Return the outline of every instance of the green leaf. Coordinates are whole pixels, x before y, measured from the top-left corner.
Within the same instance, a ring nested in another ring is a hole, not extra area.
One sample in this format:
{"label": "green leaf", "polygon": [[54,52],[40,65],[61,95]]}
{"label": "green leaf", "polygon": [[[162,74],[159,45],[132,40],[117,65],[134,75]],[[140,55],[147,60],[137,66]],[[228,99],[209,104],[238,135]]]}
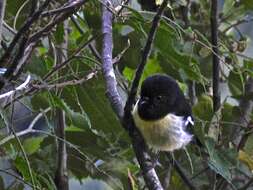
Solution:
{"label": "green leaf", "polygon": [[32,154],[36,152],[40,147],[40,145],[43,141],[44,139],[45,138],[41,136],[39,137],[33,137],[25,139],[23,143],[24,148],[26,153],[28,154]]}
{"label": "green leaf", "polygon": [[[175,33],[178,32],[171,28],[171,26],[167,24],[163,23],[161,23],[161,25],[158,30],[156,36],[155,40],[154,45],[158,50],[161,55],[166,59],[167,59],[167,63],[171,64],[172,66],[182,74],[184,78],[186,77],[191,80],[194,80],[200,82],[204,82],[204,78],[201,73],[199,69],[199,64],[197,60],[193,55],[187,53],[182,51],[179,46],[180,46],[180,42],[184,43],[181,39],[180,33]],[[165,63],[161,63],[162,68],[166,71],[167,70],[163,67],[167,67]]]}
{"label": "green leaf", "polygon": [[207,121],[211,121],[213,115],[212,100],[210,96],[209,96],[204,95],[200,97],[198,102],[193,108],[193,112],[194,116],[200,118],[202,120]]}
{"label": "green leaf", "polygon": [[244,5],[244,7],[248,10],[253,10],[253,7],[252,0],[241,0],[240,3]]}
{"label": "green leaf", "polygon": [[240,71],[234,72],[236,71],[231,71],[228,78],[228,84],[230,91],[231,92],[233,96],[243,95],[244,93],[244,80],[241,72]]}
{"label": "green leaf", "polygon": [[237,152],[235,149],[231,149],[217,150],[215,147],[215,143],[213,139],[209,138],[207,138],[205,142],[209,155],[208,163],[209,167],[215,171],[217,173],[224,177],[229,183],[233,185],[232,182],[232,169],[234,169],[236,167],[237,163]]}
{"label": "green leaf", "polygon": [[128,67],[125,67],[123,71],[123,74],[128,81],[132,81],[134,76],[135,70]]}
{"label": "green leaf", "polygon": [[56,28],[56,32],[54,34],[57,44],[62,44],[60,43],[64,42],[64,25],[65,24],[61,23],[59,24],[58,24]]}
{"label": "green leaf", "polygon": [[234,7],[234,2],[236,1],[232,0],[226,0],[225,2],[224,0],[223,11],[222,13],[225,15],[229,14],[233,9]]}
{"label": "green leaf", "polygon": [[0,177],[0,189],[5,189],[5,184],[3,178],[4,177]]}
{"label": "green leaf", "polygon": [[[105,89],[105,85],[103,77],[99,74],[97,77],[84,83],[83,85],[76,88],[77,93],[77,97],[76,97],[79,101],[80,105],[85,109],[85,111],[89,117],[90,121],[92,125],[92,128],[97,130],[100,132],[104,131],[103,132],[116,135],[118,137],[123,134],[124,134],[125,137],[125,133],[123,129],[120,124],[120,123],[112,109],[107,98],[105,94],[106,90]],[[64,97],[65,102],[68,102],[68,106],[69,104],[70,106],[72,99],[67,92],[64,92]]]}
{"label": "green leaf", "polygon": [[143,19],[142,13],[141,15],[139,12],[132,8],[128,6],[125,7],[130,11],[131,11],[131,14],[132,18],[136,19],[137,20],[141,23],[145,22],[144,21],[144,17]]}
{"label": "green leaf", "polygon": [[244,163],[249,167],[252,172],[253,169],[253,159],[252,155],[250,155],[245,152],[241,150],[239,151],[239,155],[238,159]]}
{"label": "green leaf", "polygon": [[59,97],[52,95],[51,98],[52,96],[51,102],[54,107],[57,107],[64,110],[66,113],[66,115],[70,120],[72,124],[73,125],[79,128],[84,129],[88,127],[89,129],[91,126],[91,124],[87,114],[83,113],[76,112],[69,107],[64,100],[59,98]]}
{"label": "green leaf", "polygon": [[247,139],[247,140],[243,149],[245,152],[247,154],[252,157],[253,157],[253,134],[250,134]]}
{"label": "green leaf", "polygon": [[26,162],[22,157],[18,156],[18,158],[17,156],[14,162],[17,169],[22,175],[23,177],[26,181],[30,181],[31,178],[28,167],[27,168],[27,164]]}
{"label": "green leaf", "polygon": [[43,92],[36,94],[32,97],[31,101],[33,109],[36,110],[45,109],[49,107],[49,103],[48,92]]}
{"label": "green leaf", "polygon": [[148,60],[143,73],[142,76],[141,82],[146,78],[151,75],[159,73],[163,73],[161,66],[159,65],[159,61],[155,58],[150,58],[152,59],[148,59]]}

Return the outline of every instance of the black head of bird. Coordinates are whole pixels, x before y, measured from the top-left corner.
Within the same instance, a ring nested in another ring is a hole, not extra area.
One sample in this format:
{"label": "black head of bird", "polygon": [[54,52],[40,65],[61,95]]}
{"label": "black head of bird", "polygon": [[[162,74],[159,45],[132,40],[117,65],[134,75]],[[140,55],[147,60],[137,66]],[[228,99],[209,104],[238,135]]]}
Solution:
{"label": "black head of bird", "polygon": [[191,115],[191,108],[184,96],[177,83],[174,79],[168,76],[164,75],[154,75],[149,77],[142,83],[141,90],[140,98],[138,102],[138,110],[140,117],[146,120],[156,120],[161,118],[165,116],[169,113],[172,113],[179,116],[187,116]]}

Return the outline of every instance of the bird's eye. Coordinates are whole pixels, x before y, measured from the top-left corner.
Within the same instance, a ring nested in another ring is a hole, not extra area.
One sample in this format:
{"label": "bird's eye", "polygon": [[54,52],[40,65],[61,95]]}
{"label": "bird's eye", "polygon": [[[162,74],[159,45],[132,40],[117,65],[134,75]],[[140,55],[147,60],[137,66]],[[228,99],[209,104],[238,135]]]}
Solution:
{"label": "bird's eye", "polygon": [[159,101],[163,100],[162,99],[162,96],[156,96],[156,100]]}

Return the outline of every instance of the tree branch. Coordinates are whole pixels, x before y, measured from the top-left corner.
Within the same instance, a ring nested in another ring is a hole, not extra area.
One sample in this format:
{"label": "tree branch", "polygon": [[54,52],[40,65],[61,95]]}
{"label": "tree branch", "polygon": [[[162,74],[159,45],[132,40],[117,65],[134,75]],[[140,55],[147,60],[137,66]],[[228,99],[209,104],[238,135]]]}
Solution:
{"label": "tree branch", "polygon": [[247,190],[253,183],[253,178],[251,178],[245,185],[237,189],[240,190]]}
{"label": "tree branch", "polygon": [[[57,143],[58,147],[57,152],[57,169],[55,175],[55,183],[57,187],[58,190],[68,190],[69,188],[68,181],[67,162],[67,154],[66,145],[64,141],[60,140],[57,139]],[[58,137],[65,140],[65,130],[66,126],[65,119],[65,112],[62,110],[58,109],[57,112],[58,117],[57,130],[57,137]]]}
{"label": "tree branch", "polygon": [[6,137],[0,140],[0,146],[15,138],[15,136],[20,137],[32,132],[33,130],[34,125],[38,122],[40,118],[44,116],[44,114],[51,110],[51,108],[48,108],[46,109],[42,112],[40,113],[36,116],[25,130],[15,133],[15,135],[13,134]]}
{"label": "tree branch", "polygon": [[36,89],[41,89],[39,90],[44,89],[49,90],[54,89],[65,88],[63,87],[69,86],[78,85],[83,83],[91,79],[95,76],[96,76],[96,75],[98,71],[96,70],[94,71],[93,71],[88,74],[84,77],[80,79],[76,79],[68,81],[62,82],[63,83],[49,84],[32,84],[31,86]]}
{"label": "tree branch", "polygon": [[68,9],[64,10],[67,11],[55,16],[55,18],[51,21],[43,28],[31,36],[28,43],[36,41],[42,37],[46,36],[51,30],[55,25],[63,21],[69,17],[80,8],[83,4],[87,2],[87,0],[72,0],[68,6]]}
{"label": "tree branch", "polygon": [[238,20],[234,23],[229,26],[222,31],[223,34],[224,32],[224,34],[232,28],[233,28],[241,24],[248,23],[253,21],[253,18],[246,18],[248,17]]}
{"label": "tree branch", "polygon": [[[55,174],[55,183],[58,190],[69,190],[68,176],[67,159],[68,156],[66,147],[66,143],[63,141],[57,140],[57,168]],[[63,22],[64,34],[64,39],[62,43],[60,45],[60,49],[58,49],[57,54],[57,61],[60,63],[64,62],[67,59],[68,55],[67,51],[68,45],[69,36],[68,33],[69,22],[70,21],[66,20]],[[65,140],[65,131],[66,127],[65,114],[64,110],[60,109],[57,109],[57,131],[56,135],[60,138]]]}
{"label": "tree branch", "polygon": [[[85,32],[78,22],[74,17],[75,16],[72,16],[70,17],[72,22],[73,22],[74,26],[76,27],[80,34],[84,35],[85,33]],[[101,56],[97,50],[92,43],[90,44],[89,45],[89,49],[90,49],[92,53],[98,61],[101,61]]]}
{"label": "tree branch", "polygon": [[[112,49],[113,45],[112,38],[112,23],[113,17],[112,13],[108,8],[111,4],[110,0],[103,0],[103,7],[102,28],[104,36],[103,41],[102,59],[103,65],[103,71],[104,77],[106,81],[107,93],[108,98],[113,108],[117,115],[122,121],[123,126],[128,129],[135,129],[134,123],[131,114],[132,107],[134,103],[137,90],[138,86],[143,70],[148,58],[157,28],[162,14],[167,5],[168,0],[164,0],[153,20],[152,24],[143,54],[141,62],[138,67],[136,73],[128,99],[125,109],[124,108],[125,112],[123,112],[123,107],[121,98],[118,93],[117,88],[117,84],[113,68],[112,59]],[[143,176],[147,186],[151,190],[161,190],[163,189],[156,173],[154,169],[146,148],[145,143],[139,132],[136,130],[130,130],[130,136],[132,140],[133,148],[135,152],[137,159],[143,172]]]}
{"label": "tree branch", "polygon": [[99,36],[94,36],[96,37],[91,37],[89,40],[79,47],[77,48],[73,54],[69,56],[69,58],[64,61],[60,63],[55,65],[43,78],[44,81],[48,79],[53,74],[61,68],[63,67],[72,60],[74,59],[77,54],[78,54],[86,47],[95,39]]}
{"label": "tree branch", "polygon": [[194,185],[191,180],[185,173],[183,169],[179,163],[178,164],[177,160],[173,159],[171,155],[171,153],[166,153],[167,158],[168,158],[171,165],[173,165],[176,171],[183,181],[188,187],[191,190],[197,190],[197,189]]}
{"label": "tree branch", "polygon": [[42,6],[40,7],[38,11],[37,11],[33,14],[27,20],[21,28],[16,34],[9,46],[7,50],[1,58],[0,61],[0,67],[3,67],[8,64],[9,60],[11,60],[11,55],[15,48],[15,47],[19,42],[21,38],[25,35],[27,31],[29,31],[31,26],[34,22],[38,20],[43,10],[47,7],[51,0],[46,0]]}
{"label": "tree branch", "polygon": [[29,75],[28,75],[25,81],[20,85],[13,90],[12,90],[0,95],[0,99],[2,99],[8,97],[9,97],[14,94],[18,91],[20,91],[26,88],[28,84],[30,81],[31,76]]}
{"label": "tree branch", "polygon": [[211,37],[213,56],[213,108],[214,112],[218,111],[218,108],[219,110],[221,104],[220,101],[220,92],[219,77],[220,73],[219,58],[218,39],[218,5],[217,0],[212,0],[211,3]]}
{"label": "tree branch", "polygon": [[6,0],[1,0],[0,3],[0,44],[2,40],[2,38],[3,25],[5,10]]}
{"label": "tree branch", "polygon": [[[240,123],[240,125],[244,126],[247,131],[250,127],[251,114],[253,109],[253,100],[252,96],[253,90],[253,78],[249,78],[245,84],[245,93],[240,102],[239,106],[240,114],[238,118],[237,118],[235,122],[238,123]],[[242,131],[238,126],[234,125],[233,125],[231,137],[232,140],[233,138],[233,143],[239,148],[241,142],[243,137],[248,137],[244,135],[245,130]],[[252,98],[249,98],[250,97]]]}
{"label": "tree branch", "polygon": [[145,47],[143,51],[141,60],[140,64],[139,64],[135,74],[135,77],[132,84],[128,99],[126,103],[125,110],[125,117],[127,118],[131,117],[131,113],[133,104],[134,104],[136,95],[137,93],[139,82],[148,58],[151,51],[151,47],[155,37],[156,31],[158,27],[159,22],[164,11],[168,3],[168,0],[164,0],[162,4],[159,8],[153,20],[151,28],[149,32],[148,38],[146,42]]}
{"label": "tree branch", "polygon": [[117,90],[117,83],[115,74],[113,69],[112,56],[113,43],[112,34],[112,24],[113,16],[112,12],[106,7],[111,5],[111,1],[109,0],[103,0],[103,1],[105,5],[102,6],[102,13],[103,11],[102,20],[102,26],[103,40],[102,55],[102,59],[103,67],[102,65],[103,73],[106,83],[106,87],[107,91],[106,93],[112,107],[119,118],[123,118],[123,105],[122,100]]}

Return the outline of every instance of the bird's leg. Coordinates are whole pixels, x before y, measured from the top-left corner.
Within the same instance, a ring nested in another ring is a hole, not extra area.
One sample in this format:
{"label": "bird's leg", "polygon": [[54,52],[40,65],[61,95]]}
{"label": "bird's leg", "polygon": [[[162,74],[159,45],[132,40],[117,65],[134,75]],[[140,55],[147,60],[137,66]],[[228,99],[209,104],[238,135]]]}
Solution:
{"label": "bird's leg", "polygon": [[152,150],[150,154],[151,156],[151,160],[153,167],[160,166],[161,166],[160,162],[159,161],[159,151],[154,151]]}

